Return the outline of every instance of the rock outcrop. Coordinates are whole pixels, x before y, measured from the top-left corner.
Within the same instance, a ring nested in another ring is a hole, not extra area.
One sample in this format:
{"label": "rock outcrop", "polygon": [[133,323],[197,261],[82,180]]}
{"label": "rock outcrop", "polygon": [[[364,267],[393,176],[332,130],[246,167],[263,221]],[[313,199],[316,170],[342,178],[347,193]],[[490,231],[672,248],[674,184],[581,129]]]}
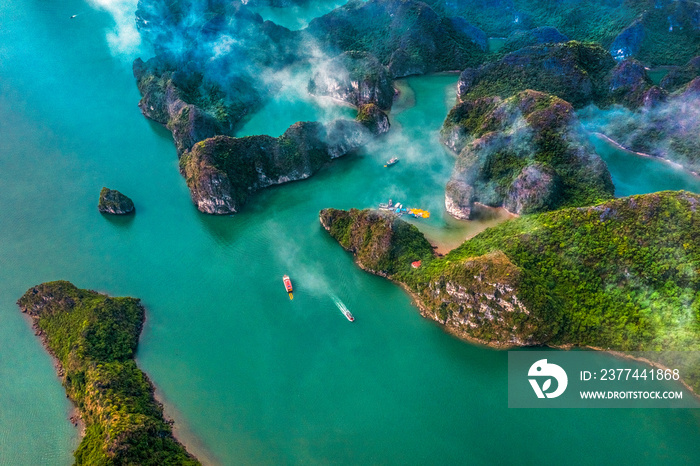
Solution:
{"label": "rock outcrop", "polygon": [[544,163],[535,162],[524,168],[513,180],[506,193],[503,205],[508,211],[518,213],[541,212],[551,210],[551,206],[559,203],[563,188],[561,178],[553,167]]}
{"label": "rock outcrop", "polygon": [[281,136],[277,138],[264,135],[239,138],[224,136],[216,136],[197,143],[191,150],[183,155],[180,161],[180,168],[187,181],[193,201],[200,211],[212,214],[229,214],[238,212],[253,192],[270,186],[308,178],[328,162],[361,147],[377,135],[388,130],[388,117],[371,103],[361,114],[365,116],[362,121],[336,120],[325,125],[317,122],[300,122],[293,125]]}
{"label": "rock outcrop", "polygon": [[636,20],[636,21],[623,30],[614,40],[610,47],[610,54],[617,60],[624,60],[628,58],[636,56],[640,51],[645,34],[644,26],[640,20]]}
{"label": "rock outcrop", "polygon": [[123,215],[133,213],[135,209],[133,202],[130,198],[124,195],[117,190],[113,190],[103,187],[100,193],[98,206],[98,210],[102,213],[117,215]]}
{"label": "rock outcrop", "polygon": [[390,128],[390,123],[388,117],[377,105],[372,104],[368,104],[362,106],[359,110],[356,120],[368,129],[373,135],[379,135],[388,132]]}
{"label": "rock outcrop", "polygon": [[657,86],[654,86],[647,73],[646,69],[642,64],[635,60],[630,59],[620,62],[611,72],[609,83],[609,87],[610,97],[613,102],[619,103],[631,108],[637,108],[643,106],[653,106],[664,98],[665,92]]}
{"label": "rock outcrop", "polygon": [[458,177],[453,177],[447,184],[445,190],[445,208],[448,213],[455,218],[463,220],[468,220],[472,219],[472,211],[474,207],[474,187]]}
{"label": "rock outcrop", "polygon": [[522,214],[547,211],[567,206],[587,205],[613,196],[614,188],[607,167],[590,145],[578,132],[576,116],[570,104],[554,96],[534,91],[525,91],[505,100],[492,97],[459,103],[450,112],[443,126],[442,135],[444,143],[457,154],[455,170],[446,188],[445,205],[448,212],[456,218],[467,219],[474,217],[474,205],[478,203],[491,207],[504,207],[513,213]]}
{"label": "rock outcrop", "polygon": [[358,107],[368,104],[374,104],[384,110],[389,110],[393,104],[394,92],[392,81],[387,68],[380,63],[374,56],[368,53],[352,51],[344,53],[324,63],[314,75],[309,83],[308,89],[310,94],[328,96]]}

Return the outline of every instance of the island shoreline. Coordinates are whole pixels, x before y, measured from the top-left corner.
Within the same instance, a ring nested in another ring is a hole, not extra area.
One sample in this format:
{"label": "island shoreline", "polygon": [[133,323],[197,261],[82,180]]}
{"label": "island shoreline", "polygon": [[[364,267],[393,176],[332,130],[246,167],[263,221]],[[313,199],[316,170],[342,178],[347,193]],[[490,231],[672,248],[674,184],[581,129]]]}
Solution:
{"label": "island shoreline", "polygon": [[[486,348],[498,351],[507,351],[516,348],[549,348],[569,351],[574,348],[585,349],[606,353],[618,358],[630,360],[643,363],[654,368],[671,371],[672,369],[658,362],[652,361],[646,358],[638,357],[624,352],[587,345],[583,346],[570,344],[562,345],[520,346],[512,344],[488,342],[464,334],[431,317],[430,313],[420,299],[418,295],[414,292],[405,284],[388,277],[383,277],[398,285],[408,294],[411,299],[411,304],[415,305],[419,310],[420,315],[424,318],[432,320],[442,328],[444,332],[461,340],[472,345]],[[682,377],[676,382],[679,382],[700,402],[700,393],[696,392]],[[370,272],[360,265],[363,270]]]}
{"label": "island shoreline", "polygon": [[610,137],[600,132],[591,133],[611,144],[615,147],[632,155],[660,160],[674,167],[682,170],[693,175],[694,176],[700,178],[700,173],[692,170],[676,162],[666,158],[632,150],[624,146]]}

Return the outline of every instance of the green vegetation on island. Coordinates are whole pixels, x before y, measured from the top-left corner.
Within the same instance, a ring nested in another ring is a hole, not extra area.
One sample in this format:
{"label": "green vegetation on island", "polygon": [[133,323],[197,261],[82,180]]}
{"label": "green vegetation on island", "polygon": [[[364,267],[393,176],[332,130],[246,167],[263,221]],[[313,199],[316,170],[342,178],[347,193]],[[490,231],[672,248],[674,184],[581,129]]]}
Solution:
{"label": "green vegetation on island", "polygon": [[154,386],[146,375],[137,367],[134,358],[146,313],[137,298],[112,298],[94,291],[79,289],[65,280],[41,284],[28,290],[18,301],[21,310],[29,315],[46,348],[60,363],[59,373],[68,396],[78,408],[85,426],[85,435],[74,454],[76,465],[199,465],[198,461],[173,437],[171,422],[164,419],[162,406],[154,397]]}
{"label": "green vegetation on island", "polygon": [[518,92],[530,89],[551,94],[561,98],[578,108],[593,103],[604,105],[609,104],[608,87],[609,75],[615,66],[615,62],[609,52],[597,44],[570,41],[566,43],[534,45],[511,53],[499,60],[485,64],[478,68],[467,69],[461,74],[458,86],[458,97],[464,101],[482,97],[497,96],[507,98]]}
{"label": "green vegetation on island", "polygon": [[587,0],[565,1],[519,0],[465,0],[458,2],[446,0],[428,0],[428,4],[437,12],[444,15],[464,17],[491,37],[505,37],[516,40],[520,34],[539,27],[552,27],[573,40],[598,42],[619,59],[634,57],[652,66],[661,65],[679,65],[700,53],[700,30],[698,26],[698,16],[700,9],[699,3],[689,0]]}
{"label": "green vegetation on island", "polygon": [[413,261],[431,259],[434,255],[433,248],[416,227],[401,220],[394,213],[352,209],[348,211],[333,209],[326,209],[320,212],[320,222],[329,233],[347,250],[353,253],[361,267],[383,276],[393,276],[400,273],[408,272]]}
{"label": "green vegetation on island", "polygon": [[[577,345],[628,351],[683,351],[700,349],[700,273],[700,243],[696,240],[700,226],[700,195],[667,191],[612,200],[591,207],[566,209],[521,217],[488,229],[442,257],[431,258],[419,248],[411,254],[389,256],[394,262],[382,266],[390,278],[402,283],[413,292],[425,315],[442,323],[454,334],[495,346],[558,345]],[[350,214],[328,209],[320,213],[324,225],[341,244],[362,244],[361,248],[350,249],[361,259],[365,269],[378,273],[363,256],[380,257],[379,251],[411,249],[422,241],[413,237],[407,245],[392,244],[384,234],[375,235],[369,218],[380,225],[379,232],[384,232],[381,217],[366,212]],[[418,269],[409,268],[406,261],[419,256],[425,260]],[[688,381],[696,388],[699,378]]]}
{"label": "green vegetation on island", "polygon": [[653,8],[653,1],[597,0],[579,0],[571,2],[544,2],[540,0],[465,0],[458,2],[452,2],[448,0],[429,0],[428,3],[437,11],[453,16],[463,16],[482,29],[490,36],[501,37],[540,26],[556,27],[560,31],[573,39],[594,41],[609,45],[615,37],[649,6]]}

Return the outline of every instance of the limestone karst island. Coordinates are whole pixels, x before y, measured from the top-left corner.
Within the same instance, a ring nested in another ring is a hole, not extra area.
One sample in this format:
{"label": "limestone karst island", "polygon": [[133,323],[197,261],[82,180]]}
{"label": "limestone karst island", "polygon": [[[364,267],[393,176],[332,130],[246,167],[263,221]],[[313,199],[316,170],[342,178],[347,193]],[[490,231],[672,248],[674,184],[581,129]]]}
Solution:
{"label": "limestone karst island", "polygon": [[0,106],[4,109],[0,138],[0,464],[15,465],[541,464],[700,465],[700,92],[700,2],[686,0],[76,0],[36,2],[9,0],[0,3]]}

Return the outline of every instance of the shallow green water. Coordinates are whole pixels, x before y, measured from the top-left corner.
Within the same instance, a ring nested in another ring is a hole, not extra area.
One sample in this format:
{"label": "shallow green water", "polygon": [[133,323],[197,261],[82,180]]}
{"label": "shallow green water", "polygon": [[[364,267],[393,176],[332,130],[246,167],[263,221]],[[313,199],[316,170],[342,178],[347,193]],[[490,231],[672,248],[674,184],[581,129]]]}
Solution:
{"label": "shallow green water", "polygon": [[[110,25],[109,16],[94,12],[80,21],[66,19],[87,6],[72,0],[57,7],[27,0],[0,4],[0,16],[9,20],[0,31],[0,239],[0,464],[68,464],[79,438],[66,419],[70,408],[50,362],[14,302],[28,287],[46,280],[67,279],[82,287],[143,298],[148,316],[138,355],[139,364],[154,380],[188,447],[201,457],[225,464],[258,463],[540,463],[699,463],[700,421],[695,411],[651,410],[507,410],[506,353],[473,346],[454,339],[419,314],[399,287],[361,271],[318,225],[319,208],[367,207],[389,198],[432,210],[433,216],[419,225],[434,236],[454,239],[478,227],[448,220],[442,212],[443,190],[452,162],[434,138],[453,96],[456,76],[417,77],[402,83],[402,99],[393,115],[393,130],[364,153],[339,160],[309,180],[263,191],[236,218],[203,216],[191,204],[168,132],[142,118],[136,104],[139,98],[127,60],[110,56],[102,29]],[[121,190],[134,199],[138,213],[131,219],[102,217],[96,210],[97,195],[103,185]],[[606,156],[617,182],[646,160],[631,158],[616,165]],[[630,193],[658,189],[655,179],[628,180]],[[295,299],[289,302],[280,279],[283,273],[289,273],[296,287]],[[356,323],[348,324],[334,304],[335,295],[356,315]],[[275,113],[290,120],[274,122],[282,129],[299,117],[292,110]],[[250,120],[247,131],[266,131],[264,119]],[[396,154],[402,162],[386,170],[382,162]]]}

